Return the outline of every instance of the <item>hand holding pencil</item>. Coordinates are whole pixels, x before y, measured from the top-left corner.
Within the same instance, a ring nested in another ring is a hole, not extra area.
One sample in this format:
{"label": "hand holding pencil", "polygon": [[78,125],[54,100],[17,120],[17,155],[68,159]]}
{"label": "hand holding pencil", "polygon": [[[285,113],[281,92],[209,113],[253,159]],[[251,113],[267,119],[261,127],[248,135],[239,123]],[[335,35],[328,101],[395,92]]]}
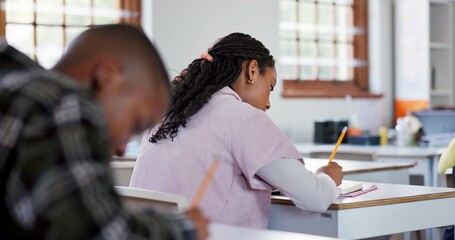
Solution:
{"label": "hand holding pencil", "polygon": [[209,223],[207,219],[200,210],[198,206],[211,182],[220,162],[218,160],[214,160],[211,165],[206,174],[197,191],[196,191],[191,204],[191,209],[187,210],[184,214],[191,220],[196,229],[198,240],[203,240],[207,239],[209,235],[208,228]]}
{"label": "hand holding pencil", "polygon": [[346,133],[348,128],[345,126],[342,130],[342,131],[338,139],[335,147],[329,159],[329,163],[331,163],[332,162],[341,143]]}
{"label": "hand holding pencil", "polygon": [[338,186],[342,183],[342,181],[344,175],[342,172],[342,167],[340,166],[335,162],[331,162],[326,165],[320,168],[315,172],[320,173],[328,174],[329,178],[330,176],[335,183],[337,187]]}
{"label": "hand holding pencil", "polygon": [[342,183],[342,179],[344,175],[342,172],[342,167],[340,166],[335,162],[333,162],[333,160],[340,145],[346,133],[348,127],[344,127],[340,135],[333,151],[330,157],[327,165],[322,167],[317,170],[317,172],[322,172],[328,175],[333,179],[337,186],[338,186]]}

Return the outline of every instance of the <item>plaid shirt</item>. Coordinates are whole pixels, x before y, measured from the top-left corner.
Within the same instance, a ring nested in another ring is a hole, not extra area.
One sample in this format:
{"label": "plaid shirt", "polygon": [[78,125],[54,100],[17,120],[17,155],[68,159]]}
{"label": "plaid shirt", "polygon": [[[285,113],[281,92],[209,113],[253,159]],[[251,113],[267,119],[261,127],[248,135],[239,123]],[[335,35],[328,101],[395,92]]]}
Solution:
{"label": "plaid shirt", "polygon": [[108,164],[109,158],[107,129],[100,107],[91,93],[72,80],[57,73],[46,70],[7,44],[0,38],[0,190],[2,198],[0,202],[0,239],[185,239],[195,239],[195,231],[190,221],[181,215],[161,214],[148,209],[141,212],[133,213],[126,211],[113,187],[113,178]]}

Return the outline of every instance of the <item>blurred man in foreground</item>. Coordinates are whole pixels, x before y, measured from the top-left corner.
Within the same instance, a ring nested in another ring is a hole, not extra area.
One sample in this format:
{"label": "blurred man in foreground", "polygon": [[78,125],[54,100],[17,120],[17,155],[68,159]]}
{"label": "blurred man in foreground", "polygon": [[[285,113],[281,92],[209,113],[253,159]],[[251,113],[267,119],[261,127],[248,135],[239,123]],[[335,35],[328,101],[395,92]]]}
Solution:
{"label": "blurred man in foreground", "polygon": [[7,44],[4,40],[0,40],[0,188],[2,198],[0,202],[0,217],[2,224],[2,238],[9,239],[195,239],[205,239],[207,235],[207,221],[197,209],[188,210],[184,215],[158,213],[150,209],[135,213],[127,211],[115,191],[109,161],[113,153],[122,155],[127,141],[133,133],[139,133],[157,123],[166,111],[170,97],[170,88],[168,76],[158,53],[143,32],[131,26],[121,25],[106,25],[87,30],[75,40],[52,70],[46,70]]}

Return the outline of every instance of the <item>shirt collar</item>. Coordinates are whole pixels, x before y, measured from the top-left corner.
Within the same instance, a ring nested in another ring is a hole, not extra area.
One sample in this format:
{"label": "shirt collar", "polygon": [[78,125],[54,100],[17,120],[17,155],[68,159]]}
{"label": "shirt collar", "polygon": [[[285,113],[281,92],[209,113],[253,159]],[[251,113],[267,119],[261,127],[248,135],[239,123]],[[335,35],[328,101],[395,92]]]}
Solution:
{"label": "shirt collar", "polygon": [[4,38],[0,38],[0,72],[4,73],[12,71],[23,70],[39,69],[43,69],[38,63],[34,61],[24,54],[8,44]]}
{"label": "shirt collar", "polygon": [[242,101],[242,100],[238,94],[232,89],[228,86],[226,86],[224,87],[217,92],[220,94],[225,94],[234,96],[237,100]]}

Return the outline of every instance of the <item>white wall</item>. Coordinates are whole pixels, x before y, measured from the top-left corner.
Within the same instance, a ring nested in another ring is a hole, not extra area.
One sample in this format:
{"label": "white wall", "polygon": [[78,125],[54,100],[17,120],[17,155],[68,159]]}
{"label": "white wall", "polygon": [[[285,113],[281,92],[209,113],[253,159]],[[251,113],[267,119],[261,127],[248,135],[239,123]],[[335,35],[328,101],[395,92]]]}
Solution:
{"label": "white wall", "polygon": [[171,71],[175,73],[179,72],[202,53],[206,52],[209,47],[218,39],[232,32],[242,32],[247,33],[262,41],[268,47],[272,53],[278,53],[278,1],[274,0],[198,0],[155,0],[153,3],[153,37],[161,51],[166,62]]}
{"label": "white wall", "polygon": [[[245,32],[262,41],[277,59],[279,58],[279,0],[190,0],[154,0],[152,6],[144,6],[143,16],[151,16],[153,24],[144,24],[146,32],[150,32],[173,76],[210,47],[216,39],[235,31]],[[371,62],[375,65],[370,66],[372,82],[371,86],[373,93],[385,93],[385,98],[377,100],[353,99],[354,110],[359,114],[361,127],[376,133],[379,126],[389,124],[391,117],[391,81],[392,77],[391,68],[391,30],[389,25],[391,17],[391,0],[371,0],[370,10],[372,19],[370,19],[371,26],[370,33],[374,38],[370,42],[370,48],[380,49],[380,54],[375,55]],[[313,120],[317,118],[341,118],[346,119],[350,116],[344,99],[285,99],[280,96],[282,88],[281,81],[279,81],[271,98],[272,108],[268,113],[276,124],[294,140],[299,141],[312,141],[313,133]],[[280,75],[280,70],[278,65],[278,75]]]}
{"label": "white wall", "polygon": [[396,65],[395,78],[400,80],[395,82],[395,91],[397,100],[414,100],[428,101],[430,95],[429,82],[428,80],[430,75],[429,64],[429,2],[426,0],[400,0],[395,2],[395,45],[399,50],[395,52]]}

